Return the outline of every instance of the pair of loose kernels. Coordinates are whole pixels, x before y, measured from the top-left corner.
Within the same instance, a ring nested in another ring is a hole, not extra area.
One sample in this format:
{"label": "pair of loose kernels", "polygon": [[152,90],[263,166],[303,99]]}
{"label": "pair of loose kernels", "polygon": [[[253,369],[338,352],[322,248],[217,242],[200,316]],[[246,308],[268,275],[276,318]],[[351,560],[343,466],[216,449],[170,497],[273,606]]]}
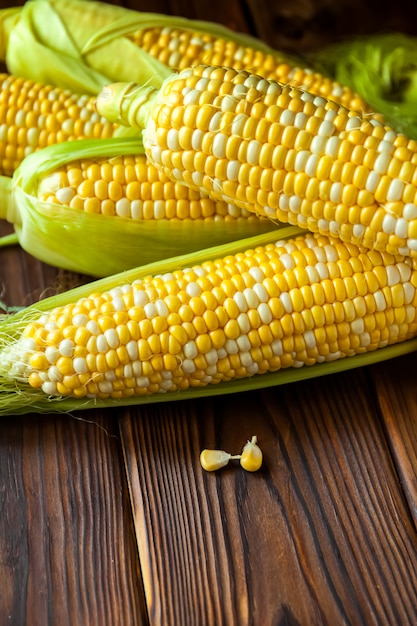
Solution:
{"label": "pair of loose kernels", "polygon": [[262,464],[263,458],[262,452],[257,443],[257,437],[253,436],[251,440],[246,443],[242,451],[242,455],[232,455],[229,453],[222,450],[216,450],[204,449],[200,455],[200,462],[203,468],[207,471],[214,471],[226,466],[230,460],[239,460],[242,467],[247,471],[253,472],[259,470]]}

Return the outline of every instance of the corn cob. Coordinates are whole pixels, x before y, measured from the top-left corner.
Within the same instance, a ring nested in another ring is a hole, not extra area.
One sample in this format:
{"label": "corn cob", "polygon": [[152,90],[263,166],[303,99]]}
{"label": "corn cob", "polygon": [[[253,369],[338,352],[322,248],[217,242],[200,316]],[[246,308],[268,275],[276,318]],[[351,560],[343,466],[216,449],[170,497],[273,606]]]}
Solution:
{"label": "corn cob", "polygon": [[172,75],[159,90],[122,82],[105,87],[97,100],[97,110],[110,119],[143,130],[144,145],[149,158],[167,175],[193,188],[261,215],[370,248],[406,255],[417,255],[417,180],[416,165],[417,143],[371,117],[363,117],[328,100],[289,86],[267,80],[242,70],[201,65]]}
{"label": "corn cob", "polygon": [[251,239],[133,270],[42,301],[4,320],[0,326],[0,412],[39,410],[60,410],[136,403],[222,393],[272,385],[331,372],[338,368],[354,367],[415,349],[417,328],[417,261],[409,257],[395,257],[385,252],[371,251],[319,235],[309,234],[278,242],[275,234],[269,233]]}
{"label": "corn cob", "polygon": [[49,146],[27,156],[12,178],[0,176],[0,217],[13,224],[21,247],[36,258],[55,266],[99,277],[109,275],[160,259],[243,238],[278,228],[273,222],[255,216],[222,201],[213,201],[205,195],[171,181],[150,164],[144,154],[141,142],[134,138],[111,138],[92,140],[79,140]]}
{"label": "corn cob", "polygon": [[[258,39],[214,23],[164,15],[137,12],[121,7],[85,0],[28,0],[19,14],[5,14],[3,22],[3,46],[9,71],[76,91],[97,94],[107,82],[130,81],[159,87],[164,79],[174,70],[201,63],[230,66],[258,73],[265,77],[300,86],[312,92],[332,99],[350,108],[364,112],[370,110],[364,99],[350,89],[318,72],[304,67],[301,60],[274,50]],[[52,47],[50,33],[52,29],[55,34]],[[34,54],[37,62],[33,62]]]}
{"label": "corn cob", "polygon": [[36,150],[49,145],[84,138],[106,138],[114,135],[117,127],[99,116],[94,109],[92,97],[76,94],[55,87],[4,73],[0,77],[0,173],[10,176],[26,156]]}

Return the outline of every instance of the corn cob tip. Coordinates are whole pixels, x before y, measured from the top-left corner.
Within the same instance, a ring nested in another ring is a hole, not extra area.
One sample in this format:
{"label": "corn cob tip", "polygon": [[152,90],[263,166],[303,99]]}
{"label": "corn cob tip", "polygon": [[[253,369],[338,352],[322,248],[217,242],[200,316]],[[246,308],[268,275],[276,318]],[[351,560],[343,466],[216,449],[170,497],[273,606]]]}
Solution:
{"label": "corn cob tip", "polygon": [[100,92],[95,101],[95,110],[103,117],[110,121],[129,126],[143,128],[146,124],[148,117],[148,108],[153,101],[153,97],[159,92],[155,87],[145,85],[141,86],[133,82],[117,82],[106,85]]}

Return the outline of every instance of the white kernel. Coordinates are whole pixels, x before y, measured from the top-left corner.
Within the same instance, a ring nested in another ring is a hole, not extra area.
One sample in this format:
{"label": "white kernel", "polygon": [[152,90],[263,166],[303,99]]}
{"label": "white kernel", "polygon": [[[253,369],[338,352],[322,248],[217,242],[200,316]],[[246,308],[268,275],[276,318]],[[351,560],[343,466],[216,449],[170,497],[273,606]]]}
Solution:
{"label": "white kernel", "polygon": [[354,130],[360,128],[361,126],[361,120],[359,117],[353,116],[348,119],[348,120],[346,124],[346,131]]}
{"label": "white kernel", "polygon": [[47,395],[56,395],[57,393],[57,387],[55,382],[49,381],[45,381],[42,385],[42,391]]}
{"label": "white kernel", "polygon": [[386,154],[387,156],[391,155],[395,148],[394,144],[389,141],[381,140],[377,148],[378,152]]}
{"label": "white kernel", "polygon": [[288,270],[294,269],[295,265],[295,263],[294,258],[289,254],[287,254],[283,253],[279,258],[279,259],[284,266],[285,269]]}
{"label": "white kernel", "polygon": [[258,282],[254,284],[253,289],[256,295],[260,302],[266,302],[269,300],[269,296],[267,291],[263,284]]}
{"label": "white kernel", "polygon": [[195,89],[191,89],[186,93],[184,94],[183,98],[183,102],[185,106],[186,106],[197,104],[198,106],[201,93],[199,90]]}
{"label": "white kernel", "polygon": [[113,349],[118,347],[120,343],[119,336],[115,328],[111,328],[104,331],[104,335],[110,348],[114,348]]}
{"label": "white kernel", "polygon": [[237,322],[242,333],[247,333],[251,330],[251,325],[247,314],[245,313],[241,313],[237,318]]}
{"label": "white kernel", "polygon": [[279,122],[285,126],[290,126],[293,124],[295,117],[295,113],[288,109],[286,109],[282,111],[282,112],[279,119]]}
{"label": "white kernel", "polygon": [[305,267],[305,269],[307,273],[310,284],[320,281],[320,277],[316,267],[310,265]]}
{"label": "white kernel", "polygon": [[252,139],[254,140],[249,141],[247,149],[247,161],[249,165],[257,165],[259,161],[259,157],[261,148],[261,144],[258,140]]}
{"label": "white kernel", "polygon": [[237,305],[240,311],[245,312],[248,310],[248,304],[245,297],[244,297],[243,293],[238,291],[233,295],[233,299]]}
{"label": "white kernel", "polygon": [[411,220],[417,218],[417,206],[413,203],[406,203],[404,206],[403,213],[403,217],[408,220]]}
{"label": "white kernel", "polygon": [[259,300],[257,295],[255,291],[251,288],[245,288],[243,292],[244,296],[246,299],[249,308],[255,308],[259,305]]}
{"label": "white kernel", "polygon": [[332,136],[327,139],[326,145],[325,154],[334,157],[336,157],[338,152],[341,140],[338,136]]}
{"label": "white kernel", "polygon": [[192,359],[196,357],[198,354],[198,350],[196,345],[194,341],[193,340],[189,340],[183,347],[184,354],[188,359]]}
{"label": "white kernel", "polygon": [[387,153],[383,152],[384,153],[379,154],[375,161],[374,166],[374,170],[377,174],[384,175],[386,172],[388,167],[391,160],[391,155]]}
{"label": "white kernel", "polygon": [[137,220],[143,219],[143,202],[140,200],[133,200],[130,207],[131,211],[131,215],[132,219]]}
{"label": "white kernel", "polygon": [[238,179],[240,167],[241,163],[237,160],[230,160],[232,161],[228,161],[227,165],[226,174],[227,179],[231,181],[237,181]]}
{"label": "white kernel", "polygon": [[271,347],[272,351],[275,356],[281,356],[283,353],[283,348],[282,341],[279,339],[277,339],[272,342]]}
{"label": "white kernel", "polygon": [[88,370],[85,358],[81,357],[77,357],[73,359],[73,367],[76,374],[83,374],[87,373]]}
{"label": "white kernel", "polygon": [[97,349],[98,352],[104,354],[109,350],[109,346],[105,337],[104,334],[99,334],[97,337],[96,345]]}
{"label": "white kernel", "polygon": [[189,374],[193,374],[196,370],[196,366],[193,360],[189,359],[184,359],[181,364],[181,367],[184,373],[184,374],[188,375]]}
{"label": "white kernel", "polygon": [[331,137],[335,131],[335,127],[333,123],[331,121],[327,120],[323,120],[320,125],[317,134],[324,137]]}
{"label": "white kernel", "polygon": [[208,130],[211,132],[217,132],[220,128],[221,123],[223,115],[221,111],[216,111],[211,118],[209,123]]}
{"label": "white kernel", "polygon": [[238,345],[235,339],[227,339],[225,344],[225,348],[228,354],[237,354],[239,351]]}
{"label": "white kernel", "polygon": [[314,105],[318,108],[321,108],[325,106],[327,103],[327,102],[324,97],[319,96],[315,96],[313,97],[313,101]]}
{"label": "white kernel", "polygon": [[294,164],[294,170],[297,172],[301,172],[305,171],[306,164],[311,153],[307,150],[302,150],[297,153]]}
{"label": "white kernel", "polygon": [[409,282],[407,282],[403,284],[404,297],[404,302],[407,306],[408,305],[412,303],[414,299],[416,291],[414,286]]}
{"label": "white kernel", "polygon": [[145,315],[148,319],[152,319],[158,315],[158,311],[156,306],[154,302],[149,302],[143,307]]}
{"label": "white kernel", "polygon": [[294,126],[299,129],[305,129],[308,119],[308,117],[303,111],[299,112],[295,115],[294,124]]}
{"label": "white kernel", "polygon": [[300,197],[296,195],[292,195],[289,200],[289,209],[291,213],[299,213],[301,209],[302,201],[301,197]]}
{"label": "white kernel", "polygon": [[144,376],[140,376],[136,378],[136,384],[138,387],[145,388],[149,386],[150,382],[148,377]]}
{"label": "white kernel", "polygon": [[407,237],[408,231],[408,221],[403,218],[398,218],[397,221],[395,229],[395,234],[397,237],[405,239]]}
{"label": "white kernel", "polygon": [[404,262],[404,263],[399,262],[396,266],[400,274],[400,280],[403,284],[404,283],[410,279],[411,275],[411,269],[408,264]]}
{"label": "white kernel", "polygon": [[264,272],[258,267],[256,266],[252,266],[254,267],[249,268],[248,273],[258,282],[262,282],[260,281],[264,280],[265,276]]}
{"label": "white kernel", "polygon": [[324,137],[317,135],[315,135],[312,140],[310,147],[310,151],[314,154],[320,155],[324,154],[327,139]]}
{"label": "white kernel", "polygon": [[149,298],[146,292],[143,290],[136,289],[134,292],[134,305],[140,307],[144,306],[149,302]]}
{"label": "white kernel", "polygon": [[379,290],[374,293],[374,297],[376,309],[378,311],[384,311],[386,308],[386,300],[384,295],[382,291],[380,290]]}
{"label": "white kernel", "polygon": [[342,195],[343,188],[341,182],[334,182],[331,186],[330,192],[330,196],[329,198],[331,202],[338,203],[340,202]]}
{"label": "white kernel", "polygon": [[384,233],[389,234],[394,234],[397,218],[389,214],[386,214],[383,219],[382,224],[382,229]]}
{"label": "white kernel", "polygon": [[242,113],[237,115],[236,116],[233,120],[231,128],[231,132],[233,135],[237,135],[241,136],[243,132],[244,127],[248,119],[248,115]]}
{"label": "white kernel", "polygon": [[77,314],[72,318],[72,322],[74,326],[81,327],[85,327],[89,319],[87,315],[83,314]]}
{"label": "white kernel", "polygon": [[200,296],[202,292],[201,287],[194,281],[187,284],[185,290],[190,297],[196,297]]}
{"label": "white kernel", "polygon": [[368,332],[364,332],[363,334],[362,332],[360,339],[360,343],[361,347],[368,347],[371,343],[371,337],[369,333]]}
{"label": "white kernel", "polygon": [[116,213],[119,217],[126,218],[130,218],[131,216],[131,204],[128,198],[122,198],[118,200],[117,200],[115,204],[115,209]]}
{"label": "white kernel", "polygon": [[208,352],[204,354],[204,356],[206,360],[209,365],[213,365],[217,363],[219,359],[219,353],[221,353],[220,349],[219,352],[213,348],[208,351]]}
{"label": "white kernel", "polygon": [[338,260],[338,252],[335,246],[329,244],[324,246],[324,251],[326,256],[327,262],[337,262]]}
{"label": "white kernel", "polygon": [[409,238],[411,239],[407,239],[407,245],[409,249],[409,250],[416,251],[417,251],[417,239],[413,239]]}
{"label": "white kernel", "polygon": [[228,112],[232,111],[236,108],[237,102],[236,98],[231,95],[226,95],[222,98],[221,103],[221,111],[224,112]]}
{"label": "white kernel", "polygon": [[279,298],[283,306],[286,313],[292,313],[293,311],[293,307],[291,299],[288,293],[289,292],[284,292],[280,294]]}
{"label": "white kernel", "polygon": [[61,355],[62,356],[68,356],[66,357],[72,356],[74,348],[74,343],[72,340],[68,339],[63,339],[59,344],[58,348]]}
{"label": "white kernel", "polygon": [[307,349],[311,349],[315,347],[317,343],[315,334],[312,330],[308,330],[303,333],[303,335],[306,346]]}
{"label": "white kernel", "polygon": [[132,362],[132,370],[134,377],[140,377],[142,373],[142,363],[138,360],[136,360]]}
{"label": "white kernel", "polygon": [[217,158],[221,159],[225,158],[225,152],[226,148],[227,136],[223,133],[217,133],[214,137],[212,148],[213,155]]}
{"label": "white kernel", "polygon": [[316,264],[316,269],[319,275],[321,280],[323,280],[329,278],[329,271],[327,265],[324,263],[320,262]]}
{"label": "white kernel", "polygon": [[261,302],[257,310],[263,324],[268,324],[271,322],[273,318],[271,310],[269,306],[266,302]]}
{"label": "white kernel", "polygon": [[404,182],[397,178],[394,178],[391,182],[388,189],[387,194],[387,201],[389,202],[393,201],[397,201],[401,199],[404,189]]}
{"label": "white kernel", "polygon": [[252,357],[249,351],[245,351],[247,352],[243,352],[240,354],[240,358],[242,366],[246,367],[250,367],[252,365],[253,361]]}
{"label": "white kernel", "polygon": [[352,232],[354,237],[358,239],[360,239],[363,237],[365,230],[365,226],[361,224],[354,224],[353,227]]}
{"label": "white kernel", "polygon": [[378,185],[380,180],[380,176],[377,172],[372,170],[368,174],[365,186],[365,189],[371,193],[374,193]]}
{"label": "white kernel", "polygon": [[57,201],[62,204],[65,205],[69,204],[75,194],[75,190],[71,187],[63,187],[59,189],[58,189],[55,194]]}
{"label": "white kernel", "polygon": [[[279,198],[279,209],[283,211],[288,211],[289,209],[289,196],[285,194],[281,194]],[[272,209],[270,213],[275,214],[275,210]]]}
{"label": "white kernel", "polygon": [[316,175],[317,167],[319,161],[319,157],[315,154],[311,154],[309,157],[307,162],[305,166],[305,171],[307,175],[313,177]]}
{"label": "white kernel", "polygon": [[362,318],[358,318],[354,320],[353,320],[351,324],[351,332],[354,334],[358,334],[358,335],[363,333],[365,329],[364,321]]}
{"label": "white kernel", "polygon": [[242,352],[249,351],[252,347],[252,346],[249,339],[246,335],[240,335],[236,340],[237,343],[240,351]]}
{"label": "white kernel", "polygon": [[86,325],[86,329],[93,335],[97,335],[100,333],[100,329],[96,321],[94,320],[89,320]]}
{"label": "white kernel", "polygon": [[45,356],[49,364],[55,364],[58,359],[60,355],[59,351],[56,347],[52,346],[48,346],[45,350]]}

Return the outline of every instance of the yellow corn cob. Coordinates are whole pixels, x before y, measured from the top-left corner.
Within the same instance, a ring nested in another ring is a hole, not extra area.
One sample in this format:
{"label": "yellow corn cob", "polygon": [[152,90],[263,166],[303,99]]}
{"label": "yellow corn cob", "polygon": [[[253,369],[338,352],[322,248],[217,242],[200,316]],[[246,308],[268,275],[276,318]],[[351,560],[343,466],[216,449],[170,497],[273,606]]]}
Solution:
{"label": "yellow corn cob", "polygon": [[0,176],[0,218],[13,224],[21,247],[33,256],[51,265],[95,276],[106,276],[161,259],[240,239],[276,229],[278,225],[221,201],[215,201],[203,194],[172,181],[150,164],[144,155],[142,143],[135,138],[123,137],[86,139],[52,145],[28,155],[12,177]]}
{"label": "yellow corn cob", "polygon": [[241,70],[203,65],[184,70],[168,79],[160,90],[121,83],[111,85],[103,90],[97,101],[97,110],[112,120],[142,129],[145,148],[150,159],[168,176],[223,201],[230,202],[255,213],[368,247],[406,255],[417,255],[417,143],[387,127],[373,117],[364,117],[321,97]]}
{"label": "yellow corn cob", "polygon": [[10,176],[26,156],[32,152],[46,146],[75,139],[109,137],[115,133],[116,126],[99,116],[94,109],[92,97],[75,94],[61,89],[4,73],[0,77],[0,173]]}
{"label": "yellow corn cob", "polygon": [[[375,359],[389,357],[389,346],[412,339],[417,333],[417,260],[364,249],[319,235],[310,234],[279,242],[270,234],[250,240],[254,247],[225,246],[156,265],[154,274],[148,274],[149,267],[99,282],[42,302],[17,316],[16,325],[0,327],[3,349],[0,353],[1,389],[16,387],[23,395],[32,393],[33,404],[45,397],[73,398],[83,401],[102,399],[132,402],[166,394],[173,399],[183,397],[181,392],[192,388],[201,390],[218,385],[226,393],[237,379],[254,379],[255,385],[279,384],[284,368],[309,370],[311,376],[329,371],[321,367],[345,359],[351,367],[362,362],[356,355],[375,353]],[[223,257],[216,256],[221,249],[227,251]]]}
{"label": "yellow corn cob", "polygon": [[233,205],[211,199],[206,195],[171,180],[152,165],[144,154],[140,155],[78,159],[72,160],[50,171],[38,178],[37,198],[42,202],[65,206],[87,212],[136,220],[151,220],[234,221],[243,219],[250,222],[259,220],[254,214]]}
{"label": "yellow corn cob", "polygon": [[275,51],[260,50],[233,40],[219,37],[206,32],[179,27],[161,26],[138,31],[129,36],[134,43],[173,70],[181,70],[191,66],[200,64],[232,67],[239,70],[244,69],[270,79],[305,89],[312,93],[328,98],[351,109],[370,113],[370,108],[361,96],[342,84],[310,68],[302,67],[287,61]]}
{"label": "yellow corn cob", "polygon": [[[349,107],[364,112],[370,110],[363,98],[348,88],[316,71],[303,67],[302,61],[273,49],[257,38],[236,32],[219,24],[164,15],[134,11],[100,2],[81,0],[38,0],[26,2],[20,12],[0,14],[0,24],[7,65],[11,72],[74,90],[96,94],[107,82],[130,81],[159,87],[162,81],[169,73],[168,68],[175,70],[200,63],[231,66],[256,72],[266,77],[300,86],[314,93],[328,97]],[[51,47],[51,28],[56,34]]]}

